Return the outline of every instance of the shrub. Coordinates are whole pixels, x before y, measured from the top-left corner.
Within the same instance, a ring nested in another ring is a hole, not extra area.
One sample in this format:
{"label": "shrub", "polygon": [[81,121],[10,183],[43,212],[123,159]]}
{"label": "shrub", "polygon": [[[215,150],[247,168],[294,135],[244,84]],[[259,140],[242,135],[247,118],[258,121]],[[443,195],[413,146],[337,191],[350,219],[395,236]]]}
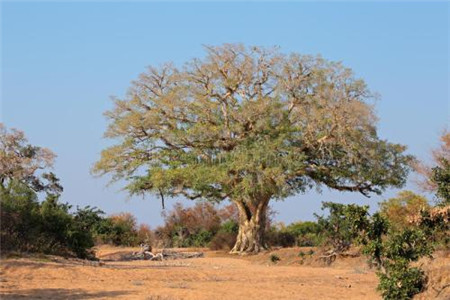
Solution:
{"label": "shrub", "polygon": [[40,223],[39,204],[36,193],[28,187],[17,182],[11,181],[6,189],[0,189],[1,217],[0,221],[1,223],[1,250],[6,251],[12,250],[19,251],[32,251],[40,229]]}
{"label": "shrub", "polygon": [[361,231],[367,226],[368,218],[368,206],[361,206],[354,204],[347,205],[330,202],[323,202],[322,206],[322,210],[328,209],[330,214],[326,217],[316,215],[320,232],[324,241],[325,245],[331,246],[333,253],[341,253],[349,249],[351,245],[359,236]]}
{"label": "shrub", "polygon": [[411,299],[416,294],[422,291],[424,287],[425,276],[423,271],[421,269],[414,267],[409,267],[409,263],[406,261],[399,261],[385,266],[389,273],[377,272],[380,281],[378,287],[381,292],[384,299],[388,300]]}
{"label": "shrub", "polygon": [[313,246],[317,246],[321,244],[321,239],[319,234],[320,230],[319,226],[316,222],[308,221],[303,222],[299,222],[293,223],[287,226],[285,230],[295,236],[295,245],[303,247]]}
{"label": "shrub", "polygon": [[200,231],[194,234],[189,236],[189,238],[185,240],[185,244],[182,246],[189,247],[205,247],[209,244],[213,237],[213,233],[211,231],[205,230],[200,230]]}
{"label": "shrub", "polygon": [[135,217],[128,213],[119,213],[103,219],[96,228],[96,232],[95,234],[102,243],[111,244],[118,246],[137,246],[141,242],[138,237],[137,223]]}
{"label": "shrub", "polygon": [[238,223],[234,220],[228,220],[221,224],[221,225],[219,229],[219,232],[234,234],[236,235],[238,233],[239,227]]}
{"label": "shrub", "polygon": [[319,223],[322,227],[327,241],[333,248],[341,251],[347,248],[353,241],[363,245],[363,253],[369,256],[370,263],[378,268],[377,274],[380,280],[378,287],[382,294],[384,299],[409,299],[424,289],[426,278],[424,272],[419,268],[411,266],[411,262],[417,262],[421,257],[432,254],[436,241],[436,237],[449,232],[450,220],[450,208],[441,207],[436,209],[423,208],[421,215],[410,219],[411,225],[401,227],[390,225],[389,220],[381,213],[376,213],[370,217],[367,212],[367,208],[354,205],[346,205],[331,203],[324,203],[324,207],[330,208],[330,214],[327,218],[319,217]]}
{"label": "shrub", "polygon": [[272,263],[276,263],[281,260],[278,255],[274,254],[270,255],[270,260]]}
{"label": "shrub", "polygon": [[450,205],[450,161],[442,156],[439,160],[440,161],[440,165],[433,167],[431,174],[430,179],[436,187],[436,195],[439,200],[438,204],[443,206]]}
{"label": "shrub", "polygon": [[371,262],[377,266],[378,270],[377,274],[380,280],[378,288],[382,293],[384,299],[409,299],[414,295],[422,291],[425,285],[426,277],[423,271],[416,267],[411,267],[411,262],[418,261],[421,257],[429,255],[433,252],[435,243],[435,234],[449,231],[449,224],[450,208],[442,214],[440,213],[433,214],[429,209],[422,211],[422,216],[415,219],[413,223],[415,226],[401,230],[396,229],[390,230],[388,222],[381,214],[377,213],[372,216],[365,231],[362,232],[361,242],[363,245],[363,252],[369,256]]}
{"label": "shrub", "polygon": [[[208,245],[219,230],[221,225],[221,216],[219,216],[218,210],[211,203],[205,202],[198,202],[195,206],[188,208],[183,207],[182,203],[176,203],[171,211],[163,214],[164,218],[164,226],[161,226],[156,229],[155,234],[165,247],[204,247]],[[230,210],[226,215],[231,215],[234,213]]]}
{"label": "shrub", "polygon": [[18,182],[11,181],[8,187],[0,191],[1,207],[1,236],[2,240],[1,247],[2,250],[8,250],[34,252],[40,252],[49,254],[66,255],[75,255],[82,258],[91,258],[92,254],[89,250],[93,245],[93,239],[91,231],[87,230],[77,214],[74,215],[69,212],[71,205],[60,203],[58,199],[59,195],[48,194],[45,200],[41,203],[38,202],[37,194],[28,187]]}

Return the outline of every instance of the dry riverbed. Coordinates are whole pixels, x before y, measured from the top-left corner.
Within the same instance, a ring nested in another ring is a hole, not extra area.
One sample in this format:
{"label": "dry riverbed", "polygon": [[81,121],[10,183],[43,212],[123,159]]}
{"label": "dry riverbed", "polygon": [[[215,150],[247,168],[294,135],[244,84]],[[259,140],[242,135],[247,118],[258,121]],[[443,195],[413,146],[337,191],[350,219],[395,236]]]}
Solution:
{"label": "dry riverbed", "polygon": [[[145,299],[149,300],[190,299],[369,299],[381,299],[376,291],[377,279],[373,271],[367,268],[362,258],[349,258],[338,261],[331,267],[326,267],[307,254],[302,257],[298,255],[301,250],[306,253],[310,250],[297,248],[283,249],[248,257],[231,256],[226,253],[207,251],[204,258],[185,259],[166,261],[116,261],[122,254],[137,250],[129,248],[100,247],[96,254],[106,262],[99,264],[86,264],[81,261],[45,258],[10,258],[1,260],[1,299]],[[273,264],[269,257],[274,253],[282,260]]]}

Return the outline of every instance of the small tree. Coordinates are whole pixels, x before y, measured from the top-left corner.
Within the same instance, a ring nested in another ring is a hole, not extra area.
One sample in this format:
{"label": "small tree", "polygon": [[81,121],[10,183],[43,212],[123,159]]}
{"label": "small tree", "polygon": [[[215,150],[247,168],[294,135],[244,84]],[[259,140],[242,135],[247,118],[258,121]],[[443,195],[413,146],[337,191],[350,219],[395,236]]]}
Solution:
{"label": "small tree", "polygon": [[[380,281],[378,287],[382,294],[383,298],[389,300],[406,299],[410,299],[416,294],[422,291],[426,282],[426,277],[423,271],[419,268],[410,265],[422,257],[431,254],[434,248],[434,236],[432,230],[431,222],[425,218],[419,217],[414,227],[392,230],[389,227],[388,221],[381,214],[377,213],[371,217],[369,222],[362,234],[360,240],[363,245],[363,252],[370,257],[369,262],[377,267],[377,275]],[[424,213],[430,211],[427,208]]]}
{"label": "small tree", "polygon": [[382,294],[384,299],[394,300],[401,299],[410,299],[425,288],[426,279],[426,275],[420,267],[419,267],[410,264],[417,261],[424,256],[430,256],[438,244],[448,243],[450,234],[450,206],[444,207],[424,207],[417,215],[408,217],[411,226],[399,227],[391,227],[389,220],[380,213],[376,213],[365,222],[365,226],[359,229],[359,238],[356,240],[363,245],[363,253],[369,256],[369,262],[377,267],[377,275],[380,280],[378,287]]}
{"label": "small tree", "polygon": [[59,183],[59,179],[51,172],[42,173],[52,167],[55,156],[53,152],[48,149],[29,144],[23,132],[15,129],[9,130],[0,122],[0,189],[5,190],[9,182],[13,180],[27,186],[36,192],[46,191],[54,194],[58,194],[62,192],[62,187]]}
{"label": "small tree", "polygon": [[324,244],[331,247],[321,258],[329,264],[335,260],[337,256],[347,251],[350,247],[361,235],[367,227],[368,223],[368,206],[361,206],[354,204],[348,204],[348,205],[330,202],[324,202],[322,206],[322,210],[327,209],[329,210],[329,215],[325,217],[316,215],[320,232],[322,236]]}
{"label": "small tree", "polygon": [[340,191],[360,192],[365,195],[380,193],[389,186],[403,186],[411,157],[404,155],[405,146],[390,143],[378,137],[375,126],[376,118],[369,100],[374,97],[363,81],[354,77],[351,70],[338,63],[326,61],[322,58],[296,54],[284,55],[273,49],[226,44],[218,47],[206,47],[207,55],[204,59],[193,59],[180,70],[169,63],[159,68],[151,67],[135,81],[124,99],[114,99],[115,108],[105,114],[111,120],[105,137],[117,139],[117,144],[104,150],[93,171],[98,174],[112,173],[114,180],[125,178],[129,183],[126,188],[132,193],[153,192],[161,197],[182,195],[190,199],[204,198],[213,201],[231,200],[237,207],[239,212],[239,232],[232,253],[257,252],[266,247],[264,232],[267,208],[271,199],[282,199],[316,187],[326,187]]}

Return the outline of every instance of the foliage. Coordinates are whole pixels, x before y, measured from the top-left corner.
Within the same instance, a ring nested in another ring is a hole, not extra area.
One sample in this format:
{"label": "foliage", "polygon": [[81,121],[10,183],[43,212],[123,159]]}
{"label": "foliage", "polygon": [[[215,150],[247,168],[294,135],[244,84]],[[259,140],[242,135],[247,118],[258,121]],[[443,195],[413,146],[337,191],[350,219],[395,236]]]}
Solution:
{"label": "foliage", "polygon": [[409,299],[415,294],[419,293],[424,287],[426,278],[424,272],[420,269],[416,267],[412,267],[411,263],[426,255],[431,255],[433,248],[428,236],[422,227],[416,228],[408,228],[400,230],[389,230],[387,221],[379,214],[375,214],[368,227],[368,231],[366,236],[367,240],[363,241],[364,246],[363,252],[369,256],[371,260],[378,268],[377,274],[380,280],[378,288],[382,293],[384,299]]}
{"label": "foliage", "polygon": [[303,222],[299,222],[293,223],[288,225],[285,230],[290,233],[294,235],[296,240],[295,244],[300,247],[311,246],[317,246],[322,243],[320,234],[320,228],[318,223],[310,221],[305,221]]}
{"label": "foliage", "polygon": [[381,291],[384,299],[410,299],[413,295],[418,293],[423,290],[426,281],[426,277],[423,271],[416,267],[412,267],[410,263],[418,261],[422,256],[430,256],[437,244],[441,243],[447,236],[447,242],[450,231],[450,206],[432,208],[426,207],[421,210],[418,215],[409,218],[410,226],[399,228],[390,226],[390,220],[378,212],[370,218],[366,228],[361,232],[361,237],[360,241],[363,246],[363,252],[369,256],[371,263],[377,266],[380,283],[378,287]]}
{"label": "foliage", "polygon": [[5,189],[0,189],[1,212],[1,246],[2,250],[26,250],[31,249],[34,239],[39,231],[39,229],[36,225],[40,222],[39,208],[39,204],[36,193],[26,186],[14,181],[10,181]]}
{"label": "foliage", "polygon": [[424,287],[425,276],[423,271],[416,267],[409,267],[409,262],[404,260],[400,261],[396,261],[393,263],[386,263],[385,268],[390,271],[387,273],[377,273],[380,281],[378,288],[382,293],[383,299],[390,300],[394,300],[411,299],[416,294],[422,291]]}
{"label": "foliage", "polygon": [[228,220],[221,224],[219,231],[220,232],[221,232],[233,234],[237,234],[238,232],[239,227],[238,223],[234,220]]}
{"label": "foliage", "polygon": [[286,231],[284,225],[277,224],[279,226],[275,225],[271,226],[266,235],[267,235],[266,240],[269,245],[272,246],[291,247],[295,245],[296,241],[296,237],[293,233]]}
{"label": "foliage", "polygon": [[[213,250],[231,250],[236,241],[236,237],[238,232],[239,226],[236,220],[232,219],[225,219],[222,223],[218,231],[211,240],[209,244],[209,248]],[[230,206],[233,207],[235,206]]]}
{"label": "foliage", "polygon": [[436,195],[439,200],[439,204],[444,206],[446,205],[450,205],[450,160],[441,157],[439,165],[432,168],[430,180],[435,185],[436,189]]}
{"label": "foliage", "polygon": [[290,224],[286,227],[283,223],[279,223],[271,226],[267,233],[267,243],[272,246],[290,247],[295,246],[318,246],[321,242],[320,229],[317,223],[310,221],[304,222],[298,222]]}
{"label": "foliage", "polygon": [[380,203],[380,214],[388,220],[392,230],[400,230],[408,228],[412,226],[410,219],[414,216],[419,214],[421,210],[428,209],[429,205],[427,199],[410,191],[400,191],[397,197],[386,200]]}
{"label": "foliage", "polygon": [[[190,199],[204,198],[213,201],[230,200],[239,206],[240,217],[239,224],[243,233],[238,239],[241,246],[237,247],[237,252],[263,248],[245,244],[242,238],[251,232],[245,223],[264,229],[264,217],[269,201],[274,198],[282,199],[314,187],[320,188],[324,186],[337,190],[360,192],[364,194],[380,193],[389,186],[403,186],[409,168],[410,156],[404,155],[405,147],[378,138],[375,125],[376,119],[370,100],[374,97],[363,81],[354,77],[351,70],[338,63],[326,61],[322,58],[295,54],[285,55],[273,49],[226,44],[218,47],[206,47],[207,55],[204,59],[194,59],[180,69],[168,63],[159,68],[151,67],[135,81],[124,99],[115,99],[115,107],[105,115],[111,120],[105,136],[117,140],[116,144],[104,150],[93,170],[96,174],[112,173],[114,180],[124,179],[128,181],[127,188],[131,194],[151,192],[161,196],[182,195]],[[255,233],[252,244],[264,242],[263,230]]]}
{"label": "foliage", "polygon": [[[419,267],[414,267],[410,264],[417,261],[424,256],[430,256],[438,243],[442,243],[442,239],[450,234],[450,206],[432,208],[422,205],[420,211],[414,214],[415,208],[414,204],[422,204],[424,199],[409,192],[401,192],[398,197],[385,202],[382,206],[382,211],[369,216],[367,206],[347,205],[325,202],[322,207],[331,211],[327,217],[318,217],[318,223],[321,228],[321,232],[326,236],[326,243],[330,245],[335,252],[344,251],[353,243],[362,244],[362,252],[369,257],[369,262],[378,269],[377,274],[380,280],[378,287],[382,294],[384,299],[408,299],[423,290],[426,280],[424,272]],[[396,215],[391,213],[394,208],[408,214],[400,222]]]}
{"label": "foliage", "polygon": [[1,214],[1,246],[2,250],[8,250],[46,253],[50,254],[69,255],[73,254],[82,258],[93,258],[90,249],[93,245],[93,238],[91,232],[84,227],[79,215],[83,214],[79,211],[74,215],[69,212],[71,205],[59,203],[57,195],[48,194],[45,200],[40,204],[36,193],[29,187],[21,182],[11,180],[5,188],[0,190]]}
{"label": "foliage", "polygon": [[139,240],[137,227],[137,223],[135,217],[128,213],[121,213],[102,219],[100,222],[95,228],[95,232],[94,233],[99,241],[99,242],[107,244],[111,244],[119,246],[135,246],[144,241]]}
{"label": "foliage", "polygon": [[22,131],[15,129],[9,130],[0,122],[0,189],[5,189],[8,184],[12,181],[20,182],[36,192],[45,191],[54,194],[60,194],[62,191],[62,187],[59,183],[59,179],[51,172],[42,172],[52,167],[56,155],[48,149],[28,144],[28,141]]}
{"label": "foliage", "polygon": [[359,206],[355,204],[348,204],[348,205],[330,202],[322,202],[322,210],[329,210],[329,215],[325,217],[317,215],[319,230],[323,238],[326,245],[331,246],[334,253],[341,253],[349,249],[349,248],[354,241],[360,237],[360,233],[367,225],[368,210],[369,206]]}
{"label": "foliage", "polygon": [[147,224],[140,224],[137,230],[137,240],[143,243],[149,244],[150,245],[154,242],[155,238],[154,233]]}
{"label": "foliage", "polygon": [[163,242],[166,247],[187,247],[191,246],[200,247],[206,247],[215,234],[219,231],[221,224],[221,217],[219,212],[211,203],[205,202],[198,202],[192,207],[186,208],[180,203],[176,203],[171,211],[163,214],[165,223],[164,226],[161,226],[156,229],[156,234]]}

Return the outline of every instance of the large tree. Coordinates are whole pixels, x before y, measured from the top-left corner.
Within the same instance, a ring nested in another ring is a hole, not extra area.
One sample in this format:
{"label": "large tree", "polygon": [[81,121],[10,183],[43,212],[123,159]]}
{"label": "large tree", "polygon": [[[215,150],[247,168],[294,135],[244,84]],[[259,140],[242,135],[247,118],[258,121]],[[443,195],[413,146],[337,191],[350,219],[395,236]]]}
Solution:
{"label": "large tree", "polygon": [[336,62],[330,62],[321,58],[296,54],[284,55],[273,49],[227,44],[217,47],[206,47],[207,54],[204,59],[193,59],[180,69],[169,63],[157,68],[151,67],[135,81],[124,99],[115,99],[115,108],[105,114],[111,120],[105,136],[116,140],[116,144],[104,150],[94,168],[96,174],[112,173],[113,180],[126,179],[129,184],[125,187],[132,193],[153,192],[162,197],[182,195],[190,199],[205,199],[213,201],[230,200],[237,206],[240,215],[239,232],[233,253],[257,252],[266,247],[264,236],[264,227],[267,207],[271,199],[281,199],[314,188],[328,187],[335,190],[359,192],[367,196],[371,193],[381,193],[386,187],[403,185],[409,169],[410,156],[404,155],[404,146],[381,140],[376,133],[376,117],[370,102],[373,96],[362,80],[354,78],[351,70]]}

